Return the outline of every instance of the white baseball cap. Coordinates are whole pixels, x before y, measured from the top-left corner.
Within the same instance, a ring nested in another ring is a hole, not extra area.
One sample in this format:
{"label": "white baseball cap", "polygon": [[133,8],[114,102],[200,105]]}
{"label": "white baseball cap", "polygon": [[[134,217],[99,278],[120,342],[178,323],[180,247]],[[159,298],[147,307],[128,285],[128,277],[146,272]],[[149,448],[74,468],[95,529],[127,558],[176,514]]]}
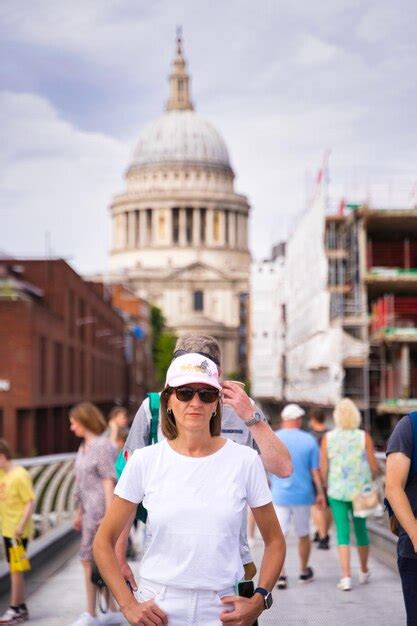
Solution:
{"label": "white baseball cap", "polygon": [[209,358],[197,353],[188,353],[174,359],[168,368],[166,378],[165,387],[176,387],[192,383],[203,383],[221,390],[221,386],[219,382],[219,378],[218,369],[215,363]]}
{"label": "white baseball cap", "polygon": [[301,418],[305,413],[305,411],[298,405],[294,403],[286,405],[282,411],[281,416],[284,420],[295,420]]}

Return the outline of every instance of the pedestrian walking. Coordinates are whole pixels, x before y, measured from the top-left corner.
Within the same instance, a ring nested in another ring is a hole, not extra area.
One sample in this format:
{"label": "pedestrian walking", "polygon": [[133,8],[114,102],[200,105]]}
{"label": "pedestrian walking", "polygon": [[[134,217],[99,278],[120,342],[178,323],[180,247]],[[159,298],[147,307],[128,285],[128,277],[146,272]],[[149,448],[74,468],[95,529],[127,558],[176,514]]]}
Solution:
{"label": "pedestrian walking", "polygon": [[[204,355],[193,353],[179,356],[170,365],[161,399],[161,425],[165,439],[158,443],[135,451],[129,460],[115,489],[115,498],[98,532],[94,545],[94,555],[103,576],[110,587],[130,624],[166,624],[180,626],[193,623],[208,626],[227,624],[251,625],[262,611],[272,605],[271,593],[284,559],[285,543],[271,501],[271,495],[263,467],[257,452],[221,436],[221,419],[220,384],[216,364]],[[140,568],[139,602],[129,591],[121,574],[115,552],[116,539],[141,500],[146,505],[150,537]],[[236,596],[235,586],[243,577],[244,572],[239,549],[239,533],[247,504],[252,509],[265,545],[258,586],[251,598]]]}
{"label": "pedestrian walking", "polygon": [[[311,582],[315,576],[313,570],[309,565],[309,560],[311,547],[310,532],[310,521],[311,507],[314,503],[322,509],[326,506],[324,493],[319,470],[319,449],[314,437],[301,429],[304,411],[298,404],[289,404],[281,411],[282,426],[275,434],[287,447],[291,455],[293,467],[293,472],[291,476],[284,479],[271,476],[272,495],[275,508],[283,532],[286,537],[290,530],[292,520],[294,520],[296,533],[298,538],[299,566],[299,583]],[[287,589],[288,580],[284,567],[280,574],[277,587],[281,589]]]}
{"label": "pedestrian walking", "polygon": [[389,439],[387,446],[386,481],[386,497],[392,509],[398,524],[397,530],[398,538],[397,548],[398,562],[398,567],[401,579],[404,600],[407,616],[407,626],[417,626],[417,411],[401,418],[395,427]]}
{"label": "pedestrian walking", "polygon": [[[8,562],[10,563],[10,550],[17,540],[26,550],[33,531],[32,516],[35,498],[31,478],[26,469],[13,462],[11,449],[5,440],[0,439],[0,526]],[[20,571],[10,571],[11,586],[9,607],[0,618],[1,625],[21,623],[29,619],[29,613],[25,601],[24,573]]]}
{"label": "pedestrian walking", "polygon": [[[318,550],[329,550],[329,543],[330,539],[329,534],[329,530],[331,525],[332,517],[330,508],[327,505],[324,509],[320,509],[317,505],[313,504],[311,509],[313,522],[315,531],[313,541],[317,543]],[[322,439],[329,429],[326,423],[326,415],[324,411],[320,409],[314,408],[310,412],[308,425],[310,434],[314,436],[320,449]]]}
{"label": "pedestrian walking", "polygon": [[349,591],[352,587],[350,560],[350,518],[352,518],[354,531],[360,562],[359,583],[363,584],[369,581],[370,573],[368,569],[369,547],[369,539],[366,524],[366,518],[354,516],[352,503],[355,497],[360,494],[364,486],[372,482],[372,477],[376,477],[379,471],[378,463],[375,456],[373,443],[370,435],[359,428],[361,419],[360,412],[351,399],[344,398],[335,406],[334,417],[335,429],[323,436],[321,451],[321,470],[324,483],[327,487],[328,500],[331,508],[336,529],[339,555],[342,576],[337,586],[341,591]]}
{"label": "pedestrian walking", "polygon": [[[260,457],[267,471],[283,477],[290,475],[292,469],[290,455],[284,444],[276,438],[263,413],[248,396],[241,385],[226,380],[222,385],[223,401],[221,423],[221,435],[237,443],[259,451]],[[222,373],[221,364],[221,352],[219,344],[215,338],[210,336],[187,335],[178,339],[173,354],[173,360],[185,354],[195,352],[212,360],[219,369],[219,377]],[[140,405],[133,422],[123,451],[127,459],[135,450],[146,447],[149,442],[150,426],[152,419],[149,400],[148,398]],[[122,573],[133,589],[137,588],[134,575],[126,560],[126,548],[130,527],[134,516],[133,514],[117,545],[117,553]],[[247,540],[246,518],[240,532],[240,542],[241,556],[245,569],[245,579],[251,579],[255,576],[256,570]],[[157,437],[160,442],[164,436],[161,430],[161,419],[159,419]]]}
{"label": "pedestrian walking", "polygon": [[109,412],[108,426],[106,433],[110,441],[119,452],[123,447],[127,438],[128,432],[129,417],[127,409],[122,406],[116,406]]}
{"label": "pedestrian walking", "polygon": [[107,427],[105,419],[97,407],[86,401],[75,406],[70,412],[70,427],[75,436],[83,439],[78,451],[75,463],[75,509],[73,523],[75,529],[81,532],[81,541],[79,554],[84,573],[86,596],[86,611],[70,626],[97,626],[101,624],[118,624],[123,623],[123,617],[117,609],[112,596],[108,597],[108,612],[96,616],[96,602],[97,588],[91,581],[92,565],[92,545],[99,525],[112,500],[115,481],[115,449],[104,434]]}

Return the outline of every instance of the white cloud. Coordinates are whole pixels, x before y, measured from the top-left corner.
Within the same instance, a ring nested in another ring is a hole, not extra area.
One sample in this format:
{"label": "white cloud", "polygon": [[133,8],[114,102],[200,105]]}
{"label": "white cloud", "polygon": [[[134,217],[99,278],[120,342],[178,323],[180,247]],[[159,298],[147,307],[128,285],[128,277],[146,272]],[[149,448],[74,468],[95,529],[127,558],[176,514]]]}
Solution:
{"label": "white cloud", "polygon": [[2,227],[0,233],[0,247],[14,255],[41,255],[45,253],[45,234],[49,232],[53,253],[73,259],[80,270],[97,270],[107,263],[107,249],[109,245],[109,224],[108,205],[114,192],[122,186],[120,178],[128,160],[129,148],[122,143],[103,134],[83,132],[64,121],[45,99],[33,94],[18,94],[4,91],[0,96],[0,115],[8,123],[4,125],[0,157],[0,183],[1,193],[0,216]]}

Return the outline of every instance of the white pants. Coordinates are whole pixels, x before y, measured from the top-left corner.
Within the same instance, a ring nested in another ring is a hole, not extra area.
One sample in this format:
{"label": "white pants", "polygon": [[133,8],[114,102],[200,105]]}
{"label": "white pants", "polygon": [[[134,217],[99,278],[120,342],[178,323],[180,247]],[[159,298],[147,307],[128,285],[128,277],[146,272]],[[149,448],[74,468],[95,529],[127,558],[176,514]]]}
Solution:
{"label": "white pants", "polygon": [[190,590],[164,585],[140,578],[138,597],[140,603],[154,598],[156,605],[168,615],[168,626],[221,626],[220,613],[229,610],[233,610],[234,605],[223,604],[220,599],[225,596],[236,595],[233,587],[218,591],[198,590]]}
{"label": "white pants", "polygon": [[284,536],[287,536],[289,532],[291,524],[291,519],[294,518],[296,533],[298,537],[303,537],[309,535],[310,531],[310,517],[311,505],[284,506],[274,505],[275,510]]}

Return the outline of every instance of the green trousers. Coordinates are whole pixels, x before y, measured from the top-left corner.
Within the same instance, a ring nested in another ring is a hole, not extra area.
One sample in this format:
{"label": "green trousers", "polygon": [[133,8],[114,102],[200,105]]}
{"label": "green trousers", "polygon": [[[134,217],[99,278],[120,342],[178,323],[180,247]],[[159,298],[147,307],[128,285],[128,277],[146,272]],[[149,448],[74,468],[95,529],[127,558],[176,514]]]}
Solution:
{"label": "green trousers", "polygon": [[343,501],[334,499],[330,497],[328,499],[332,512],[336,528],[338,545],[350,545],[350,517],[352,517],[355,537],[357,546],[369,546],[369,539],[366,524],[366,518],[360,518],[353,515],[352,501]]}

